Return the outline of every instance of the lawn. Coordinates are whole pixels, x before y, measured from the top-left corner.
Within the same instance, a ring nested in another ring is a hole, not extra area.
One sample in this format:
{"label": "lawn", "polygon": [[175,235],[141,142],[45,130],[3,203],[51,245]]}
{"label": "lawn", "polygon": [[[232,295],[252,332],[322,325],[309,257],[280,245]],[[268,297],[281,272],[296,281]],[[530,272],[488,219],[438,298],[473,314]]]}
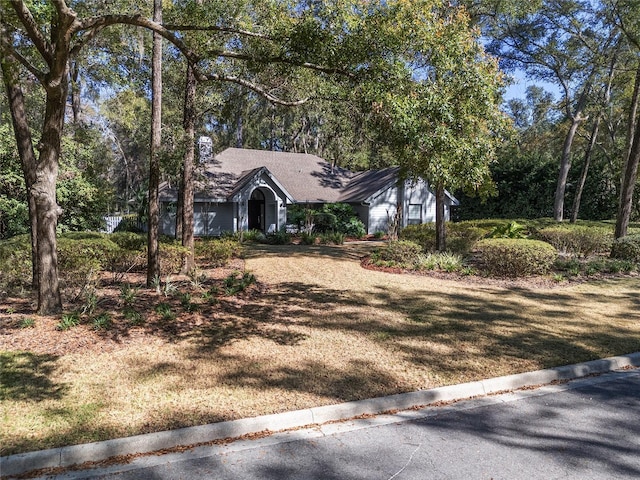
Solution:
{"label": "lawn", "polygon": [[[84,324],[65,331],[55,330],[60,318],[36,318],[33,328],[17,328],[26,315],[9,300],[0,314],[0,400],[1,404],[0,455],[92,441],[398,393],[595,359],[640,350],[640,277],[633,275],[580,282],[503,281],[389,273],[364,269],[359,260],[371,247],[363,243],[340,246],[251,246],[242,267],[254,274],[258,282],[244,291],[207,304],[194,294],[192,301],[199,306],[191,311],[174,308],[175,317],[122,330],[100,330]],[[142,303],[157,301],[153,297],[170,295],[141,289],[137,300]],[[116,301],[110,308],[123,309]]]}

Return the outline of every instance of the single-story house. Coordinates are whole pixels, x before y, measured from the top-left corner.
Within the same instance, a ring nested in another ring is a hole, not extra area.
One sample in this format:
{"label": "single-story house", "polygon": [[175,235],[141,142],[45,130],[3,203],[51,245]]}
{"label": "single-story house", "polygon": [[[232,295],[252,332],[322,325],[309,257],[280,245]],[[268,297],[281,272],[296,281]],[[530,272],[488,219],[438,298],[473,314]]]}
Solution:
{"label": "single-story house", "polygon": [[[228,232],[255,229],[267,232],[279,231],[287,223],[287,207],[297,204],[318,208],[327,203],[346,203],[352,205],[369,234],[387,230],[389,220],[395,215],[398,203],[402,209],[402,226],[435,221],[435,196],[426,181],[400,181],[398,168],[353,172],[332,165],[315,155],[234,148],[229,148],[213,157],[201,162],[201,177],[197,184],[194,200],[195,235],[200,236],[213,236]],[[175,233],[175,205],[178,191],[166,183],[161,186],[160,197],[162,208],[161,233],[171,235]],[[447,192],[444,214],[449,217],[450,207],[459,203]]]}

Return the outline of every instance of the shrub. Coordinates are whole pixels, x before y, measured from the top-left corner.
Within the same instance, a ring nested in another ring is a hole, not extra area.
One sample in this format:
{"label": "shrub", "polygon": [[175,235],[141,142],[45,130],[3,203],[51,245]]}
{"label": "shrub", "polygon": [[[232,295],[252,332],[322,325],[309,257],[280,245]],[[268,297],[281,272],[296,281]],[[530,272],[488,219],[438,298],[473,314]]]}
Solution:
{"label": "shrub", "polygon": [[576,258],[562,259],[558,258],[555,263],[555,268],[561,271],[563,271],[570,275],[576,276],[580,274],[582,269],[580,262]]}
{"label": "shrub", "polygon": [[170,305],[166,303],[160,303],[156,305],[154,311],[160,316],[161,320],[166,321],[170,321],[175,320],[176,316],[172,310]]}
{"label": "shrub", "polygon": [[611,250],[611,257],[617,259],[640,263],[640,234],[633,234],[614,240]]}
{"label": "shrub", "polygon": [[536,232],[535,237],[552,245],[560,252],[578,256],[585,257],[594,254],[610,252],[613,239],[613,235],[610,229],[606,227],[602,227],[579,225],[562,225],[542,228]]}
{"label": "shrub", "polygon": [[19,324],[19,327],[23,329],[30,328],[34,328],[35,326],[35,321],[32,317],[29,317],[22,319]]}
{"label": "shrub", "polygon": [[124,216],[118,225],[113,232],[124,232],[143,233],[142,223],[136,214],[129,214]]}
{"label": "shrub", "polygon": [[475,243],[487,235],[487,229],[476,226],[474,223],[466,222],[462,222],[458,223],[447,223],[447,250],[463,255],[466,255],[474,249]]}
{"label": "shrub", "polygon": [[615,274],[622,272],[629,272],[633,271],[636,266],[636,262],[631,261],[627,260],[619,260],[613,259],[615,260],[610,260],[607,266],[607,272]]}
{"label": "shrub", "polygon": [[325,233],[337,230],[338,222],[337,217],[333,213],[325,211],[321,211],[316,213],[315,213],[313,218],[314,224],[314,232],[321,233]]}
{"label": "shrub", "polygon": [[77,232],[72,234],[64,234],[58,238],[58,263],[60,271],[60,277],[68,286],[85,284],[111,263],[121,249],[105,235],[97,234],[82,236]]}
{"label": "shrub", "polygon": [[123,316],[127,321],[130,326],[138,326],[144,324],[145,322],[144,318],[141,313],[131,308],[125,308],[123,312]]}
{"label": "shrub", "polygon": [[111,317],[109,313],[104,312],[97,316],[93,318],[92,323],[94,330],[108,330],[112,328],[113,324]]}
{"label": "shrub", "polygon": [[19,235],[6,240],[0,241],[0,286],[9,287],[15,287],[30,284],[32,279],[31,244],[29,235]]}
{"label": "shrub", "polygon": [[416,269],[423,270],[442,270],[448,272],[453,272],[461,270],[463,267],[462,260],[462,256],[446,252],[434,252],[436,253],[419,254],[415,259],[414,264]]}
{"label": "shrub", "polygon": [[302,244],[307,245],[314,245],[318,239],[318,235],[311,233],[303,232],[301,235],[300,240]]}
{"label": "shrub", "polygon": [[320,243],[325,244],[341,245],[344,243],[345,235],[340,232],[331,232],[325,233],[320,235]]}
{"label": "shrub", "polygon": [[60,321],[56,326],[56,330],[65,331],[79,325],[80,321],[79,315],[76,312],[72,313],[63,314]]}
{"label": "shrub", "polygon": [[526,232],[526,227],[514,221],[505,224],[496,226],[487,236],[487,238],[507,238],[522,239],[527,237]]}
{"label": "shrub", "polygon": [[508,239],[484,239],[475,244],[482,268],[490,275],[515,277],[547,273],[557,258],[557,250],[550,244],[536,240]]}
{"label": "shrub", "polygon": [[240,292],[246,289],[247,287],[256,282],[255,276],[252,273],[248,272],[241,273],[236,271],[225,278],[223,283],[225,288],[225,294],[229,296]]}
{"label": "shrub", "polygon": [[372,256],[373,260],[381,260],[387,262],[393,262],[401,264],[413,264],[422,252],[421,246],[414,242],[405,240],[391,241],[381,248],[376,250]]}
{"label": "shrub", "polygon": [[135,251],[143,251],[147,243],[147,239],[145,235],[137,233],[126,231],[119,231],[121,232],[116,232],[109,235],[109,239],[121,248],[121,249]]}
{"label": "shrub", "polygon": [[159,246],[160,265],[161,269],[164,274],[179,273],[187,255],[190,255],[190,250],[177,243],[167,243],[161,242]]}
{"label": "shrub", "polygon": [[408,241],[420,245],[424,251],[433,251],[435,248],[436,237],[435,224],[431,223],[410,225],[401,230],[399,237],[400,241]]}
{"label": "shrub", "polygon": [[128,250],[120,248],[120,249],[116,251],[105,266],[106,270],[113,272],[120,272],[143,271],[146,267],[147,262],[146,247],[141,250]]}
{"label": "shrub", "polygon": [[195,243],[195,251],[196,257],[200,259],[204,262],[210,264],[215,267],[225,266],[231,259],[240,255],[242,251],[242,247],[238,240],[230,238],[220,239],[203,239]]}
{"label": "shrub", "polygon": [[[455,223],[447,222],[446,226],[447,232],[446,242],[448,251],[464,255],[470,252],[473,248],[476,242],[487,234],[489,230],[486,228],[481,228],[475,225],[475,222],[463,222]],[[412,241],[422,246],[425,252],[431,252],[435,251],[436,245],[436,236],[435,223],[427,223],[425,224],[411,225],[404,228],[400,233],[400,239]]]}
{"label": "shrub", "polygon": [[256,229],[252,229],[242,233],[244,234],[242,236],[244,242],[261,242],[264,238],[264,233],[261,231]]}
{"label": "shrub", "polygon": [[343,233],[347,236],[357,238],[359,239],[364,237],[366,234],[366,230],[364,225],[362,221],[357,218],[353,217],[343,225],[339,227],[339,232]]}
{"label": "shrub", "polygon": [[266,236],[266,240],[268,244],[275,245],[285,245],[291,243],[291,235],[284,229],[273,233]]}

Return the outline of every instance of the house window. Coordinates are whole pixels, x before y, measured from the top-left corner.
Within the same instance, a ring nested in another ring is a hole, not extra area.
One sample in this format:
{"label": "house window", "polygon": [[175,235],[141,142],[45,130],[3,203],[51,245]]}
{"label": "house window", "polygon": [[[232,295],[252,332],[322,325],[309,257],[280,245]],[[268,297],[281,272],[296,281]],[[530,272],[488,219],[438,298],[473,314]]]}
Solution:
{"label": "house window", "polygon": [[409,204],[408,208],[407,225],[417,224],[422,224],[422,204]]}

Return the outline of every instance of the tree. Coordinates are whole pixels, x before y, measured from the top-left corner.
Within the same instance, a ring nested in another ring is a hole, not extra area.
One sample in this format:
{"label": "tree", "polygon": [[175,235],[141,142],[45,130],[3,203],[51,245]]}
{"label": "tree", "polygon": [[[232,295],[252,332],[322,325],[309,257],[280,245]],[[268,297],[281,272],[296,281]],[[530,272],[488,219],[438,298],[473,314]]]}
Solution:
{"label": "tree", "polygon": [[[440,40],[419,45],[416,50],[420,52],[419,61],[412,64],[414,68],[394,90],[386,91],[376,99],[376,119],[379,123],[380,130],[396,155],[400,166],[409,178],[426,178],[435,190],[436,200],[436,248],[444,251],[446,247],[444,212],[445,189],[463,189],[487,195],[493,188],[489,167],[496,155],[496,150],[507,130],[508,121],[499,108],[502,83],[496,60],[486,55],[478,41],[478,33],[469,27],[469,18],[463,8],[444,10],[429,27],[429,34]],[[417,36],[423,41],[428,38],[426,34]]]}
{"label": "tree", "polygon": [[573,143],[579,128],[588,118],[586,113],[598,77],[607,66],[607,57],[615,48],[618,32],[605,20],[595,13],[590,3],[572,0],[545,0],[535,7],[525,6],[524,11],[517,9],[497,10],[492,20],[488,20],[490,36],[493,36],[489,49],[502,59],[504,66],[523,68],[531,78],[555,83],[560,88],[564,110],[568,125],[562,150],[555,194],[553,215],[555,220],[562,221],[564,217],[564,205],[567,180],[571,166]]}
{"label": "tree", "polygon": [[[152,99],[151,118],[151,130],[149,164],[149,182],[148,205],[149,205],[147,255],[147,286],[151,286],[160,276],[159,245],[159,195],[160,173],[161,126],[162,108],[162,37],[154,30],[153,35],[152,70],[152,82],[151,95]],[[154,0],[153,21],[157,24],[162,24],[162,0]]]}
{"label": "tree", "polygon": [[496,195],[485,198],[465,195],[463,191],[456,192],[461,203],[458,213],[461,219],[493,218],[529,218],[550,217],[553,210],[554,178],[557,172],[557,157],[562,147],[563,139],[558,127],[559,118],[552,95],[537,86],[529,86],[524,99],[517,98],[507,101],[506,112],[512,119],[515,129],[515,133],[512,138],[498,148],[496,161],[490,165],[491,177],[496,187]]}
{"label": "tree", "polygon": [[631,216],[634,190],[638,175],[638,168],[640,161],[640,121],[638,117],[640,98],[640,60],[637,60],[640,49],[640,3],[636,0],[625,0],[618,2],[611,2],[610,7],[617,24],[622,31],[627,41],[635,52],[636,62],[637,67],[628,120],[627,147],[624,157],[621,187],[615,231],[615,237],[620,238],[626,235]]}

